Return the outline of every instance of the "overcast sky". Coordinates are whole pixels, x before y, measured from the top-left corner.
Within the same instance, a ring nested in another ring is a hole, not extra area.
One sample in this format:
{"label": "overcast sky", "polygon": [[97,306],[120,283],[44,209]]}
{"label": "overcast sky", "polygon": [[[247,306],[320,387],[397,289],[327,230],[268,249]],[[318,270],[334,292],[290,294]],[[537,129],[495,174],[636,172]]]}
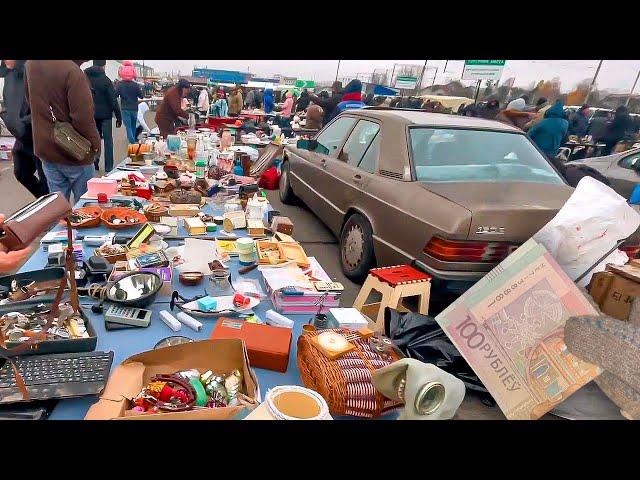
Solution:
{"label": "overcast sky", "polygon": [[[194,65],[231,70],[248,71],[259,76],[268,76],[279,73],[283,75],[319,81],[335,79],[338,60],[147,60],[144,62],[154,67],[159,71],[179,71],[185,75],[190,75]],[[593,77],[599,61],[569,60],[508,60],[502,75],[502,81],[514,76],[516,86],[526,86],[533,81],[550,80],[554,77],[560,77],[562,91],[569,91],[581,80]],[[631,87],[640,68],[640,60],[604,61],[597,82],[598,88],[628,92]],[[394,63],[424,65],[424,60],[343,60],[340,64],[339,76],[355,75],[359,73],[371,73],[376,69],[392,69]],[[463,61],[448,60],[446,72],[443,72],[445,60],[430,60],[427,64],[426,79],[432,79],[436,74],[435,83],[441,83],[449,79],[459,79],[462,73]],[[636,88],[636,94],[640,89],[639,84]]]}

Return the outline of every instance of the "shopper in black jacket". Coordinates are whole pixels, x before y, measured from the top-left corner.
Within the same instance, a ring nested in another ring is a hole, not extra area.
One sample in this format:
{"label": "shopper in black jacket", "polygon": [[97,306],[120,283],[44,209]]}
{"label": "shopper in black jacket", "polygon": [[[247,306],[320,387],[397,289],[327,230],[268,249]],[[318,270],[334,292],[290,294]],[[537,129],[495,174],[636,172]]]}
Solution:
{"label": "shopper in black jacket", "polygon": [[4,107],[0,115],[7,128],[16,139],[12,151],[14,166],[14,173],[17,180],[24,186],[37,198],[49,192],[47,183],[40,159],[34,154],[31,118],[31,113],[25,95],[24,70],[25,60],[2,60],[0,67],[0,77],[4,77],[3,100]]}
{"label": "shopper in black jacket", "polygon": [[[112,118],[115,113],[116,120],[116,127],[120,128],[122,124],[122,116],[120,108],[117,101],[115,90],[111,81],[105,74],[105,70],[106,60],[93,60],[93,66],[84,70],[87,76],[90,84],[94,102],[96,127],[100,135],[104,142],[105,172],[110,172],[113,168],[113,147],[112,124]],[[95,161],[95,169],[99,170],[99,156]]]}
{"label": "shopper in black jacket", "polygon": [[135,134],[138,108],[138,99],[143,99],[144,96],[140,85],[133,80],[129,80],[121,79],[115,88],[116,97],[120,97],[120,101],[122,114],[122,119],[127,132],[127,137],[130,144],[136,143],[137,139]]}
{"label": "shopper in black jacket", "polygon": [[342,101],[342,83],[338,81],[335,81],[332,86],[332,93],[331,97],[327,98],[321,97],[311,94],[309,97],[312,102],[320,106],[324,109],[323,125],[326,125],[332,117],[332,114],[337,105]]}

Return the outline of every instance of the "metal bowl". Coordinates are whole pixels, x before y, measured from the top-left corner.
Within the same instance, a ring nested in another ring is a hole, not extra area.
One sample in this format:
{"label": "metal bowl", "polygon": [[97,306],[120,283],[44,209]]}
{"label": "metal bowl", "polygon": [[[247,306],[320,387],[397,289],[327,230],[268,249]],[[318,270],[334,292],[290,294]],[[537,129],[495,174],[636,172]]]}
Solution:
{"label": "metal bowl", "polygon": [[163,284],[161,277],[152,272],[130,272],[108,286],[106,296],[107,300],[123,305],[141,308],[145,307],[154,301]]}

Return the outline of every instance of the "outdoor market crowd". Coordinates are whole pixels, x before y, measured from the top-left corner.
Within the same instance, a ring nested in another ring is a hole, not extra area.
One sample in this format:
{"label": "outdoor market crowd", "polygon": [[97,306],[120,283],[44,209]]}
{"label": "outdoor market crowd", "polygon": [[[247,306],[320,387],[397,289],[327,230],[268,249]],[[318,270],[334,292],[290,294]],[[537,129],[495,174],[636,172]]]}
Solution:
{"label": "outdoor market crowd", "polygon": [[[114,168],[112,118],[117,128],[125,127],[129,143],[136,143],[141,132],[152,132],[143,118],[150,108],[145,99],[153,90],[149,83],[139,84],[134,64],[125,60],[120,67],[115,85],[105,74],[106,60],[94,60],[93,65],[83,70],[79,67],[87,60],[1,60],[0,75],[4,80],[2,120],[15,139],[12,151],[15,178],[37,198],[51,191],[61,191],[68,200],[72,192],[76,200],[87,191],[87,183],[99,168],[101,145],[104,140],[104,166],[106,172]],[[238,117],[244,109],[262,109],[284,131],[291,128],[291,122],[302,112],[306,113],[306,129],[318,130],[344,110],[372,106],[406,108],[438,113],[452,113],[439,102],[410,96],[393,98],[362,94],[363,84],[355,78],[344,86],[338,80],[332,84],[331,93],[323,91],[317,95],[303,88],[298,97],[296,88],[275,93],[273,88],[251,89],[244,93],[241,87],[195,87],[185,79],[167,89],[154,115],[161,137],[173,134],[196,113],[201,117]],[[589,120],[589,106],[585,104],[568,116],[561,101],[551,102],[539,97],[534,105],[530,105],[528,96],[524,95],[501,108],[498,99],[492,98],[480,105],[462,105],[456,114],[500,121],[525,131],[530,138],[566,177],[566,168],[558,158],[560,148],[569,136],[583,137],[590,135],[595,143],[605,143],[601,155],[609,155],[617,143],[640,130],[640,123],[631,117],[626,106],[618,107],[612,117],[601,115]],[[90,142],[94,160],[84,164],[71,158],[54,142],[54,126],[61,122],[69,123],[79,134]],[[26,252],[0,252],[0,271],[7,271],[4,262],[19,262]]]}

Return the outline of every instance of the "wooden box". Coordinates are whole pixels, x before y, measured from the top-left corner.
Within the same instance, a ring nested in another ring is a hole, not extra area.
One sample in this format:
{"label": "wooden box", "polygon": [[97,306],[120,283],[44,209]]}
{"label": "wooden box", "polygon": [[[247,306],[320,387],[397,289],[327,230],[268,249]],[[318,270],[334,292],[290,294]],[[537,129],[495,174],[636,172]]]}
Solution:
{"label": "wooden box", "polygon": [[278,246],[278,242],[266,241],[257,241],[256,244],[259,262],[261,264],[278,264],[287,261],[281,257],[280,250]]}
{"label": "wooden box", "polygon": [[187,231],[189,235],[202,235],[206,234],[207,229],[206,225],[200,218],[196,217],[184,218],[184,226]]}
{"label": "wooden box", "polygon": [[297,243],[288,243],[281,242],[277,245],[280,251],[280,257],[286,261],[295,261],[299,267],[306,268],[310,266],[309,260],[301,245]]}
{"label": "wooden box", "polygon": [[264,236],[265,232],[265,227],[262,219],[249,218],[247,221],[248,236]]}
{"label": "wooden box", "polygon": [[276,232],[280,232],[284,233],[288,235],[293,235],[293,222],[287,217],[282,216],[278,216],[273,219],[271,229],[274,233]]}
{"label": "wooden box", "polygon": [[177,204],[169,206],[169,215],[175,217],[183,216],[184,217],[193,217],[197,216],[200,212],[200,205],[184,204]]}

